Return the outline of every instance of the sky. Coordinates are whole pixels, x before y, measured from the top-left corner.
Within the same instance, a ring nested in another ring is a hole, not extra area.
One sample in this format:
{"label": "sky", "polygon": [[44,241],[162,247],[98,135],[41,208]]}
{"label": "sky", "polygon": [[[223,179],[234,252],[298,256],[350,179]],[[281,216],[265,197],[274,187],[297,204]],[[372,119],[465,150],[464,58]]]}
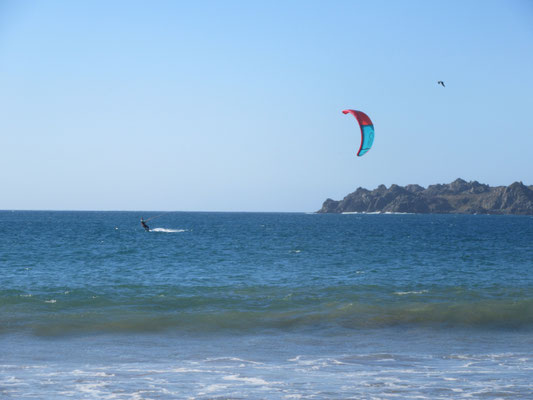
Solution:
{"label": "sky", "polygon": [[[360,186],[372,190],[379,185],[448,183],[459,177],[496,186],[520,181],[533,185],[533,0],[490,1],[267,1],[58,1],[0,0],[0,210],[112,210],[313,212],[319,209],[326,198],[340,199]],[[375,146],[363,157],[356,157],[361,135],[353,117],[340,112],[347,108],[365,111],[375,123]],[[441,79],[447,87],[436,85]]]}

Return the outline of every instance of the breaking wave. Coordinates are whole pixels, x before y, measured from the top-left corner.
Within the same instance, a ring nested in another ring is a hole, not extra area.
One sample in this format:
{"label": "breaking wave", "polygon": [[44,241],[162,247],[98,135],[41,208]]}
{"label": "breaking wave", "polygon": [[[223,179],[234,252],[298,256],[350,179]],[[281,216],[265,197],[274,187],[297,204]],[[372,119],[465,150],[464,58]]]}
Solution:
{"label": "breaking wave", "polygon": [[439,299],[426,292],[422,301],[415,298],[421,294],[394,296],[397,300],[370,301],[342,296],[336,298],[319,293],[311,297],[302,293],[275,293],[259,289],[255,292],[236,292],[221,287],[212,291],[188,293],[167,292],[163,295],[140,293],[124,296],[108,293],[95,298],[84,292],[55,297],[54,302],[45,294],[24,298],[22,293],[7,293],[0,300],[0,306],[5,311],[4,323],[0,332],[28,331],[40,336],[51,336],[105,332],[155,332],[163,330],[210,333],[225,332],[246,333],[268,331],[371,329],[404,326],[444,329],[466,328],[483,329],[533,329],[533,298],[466,300],[459,301]]}

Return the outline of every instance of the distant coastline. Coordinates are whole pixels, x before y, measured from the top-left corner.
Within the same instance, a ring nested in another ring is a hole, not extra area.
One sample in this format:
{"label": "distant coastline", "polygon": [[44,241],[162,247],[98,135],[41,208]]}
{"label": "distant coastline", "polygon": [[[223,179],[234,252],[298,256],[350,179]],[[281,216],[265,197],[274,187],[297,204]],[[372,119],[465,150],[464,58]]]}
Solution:
{"label": "distant coastline", "polygon": [[508,186],[500,186],[494,187],[474,181],[467,182],[460,178],[449,184],[439,184],[431,185],[426,188],[415,184],[411,184],[404,187],[393,184],[388,189],[384,184],[371,191],[361,187],[338,201],[327,198],[318,213],[410,213],[471,214],[498,214],[533,215],[533,186],[527,186],[520,182],[516,182]]}

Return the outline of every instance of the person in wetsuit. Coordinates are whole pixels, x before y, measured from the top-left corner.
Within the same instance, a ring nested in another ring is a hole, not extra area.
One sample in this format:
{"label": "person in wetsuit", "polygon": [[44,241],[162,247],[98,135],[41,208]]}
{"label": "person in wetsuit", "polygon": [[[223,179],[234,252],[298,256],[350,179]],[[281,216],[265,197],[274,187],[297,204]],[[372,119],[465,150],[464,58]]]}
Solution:
{"label": "person in wetsuit", "polygon": [[150,230],[150,229],[144,220],[142,216],[141,218],[141,223],[142,227],[146,230],[145,231],[149,232]]}

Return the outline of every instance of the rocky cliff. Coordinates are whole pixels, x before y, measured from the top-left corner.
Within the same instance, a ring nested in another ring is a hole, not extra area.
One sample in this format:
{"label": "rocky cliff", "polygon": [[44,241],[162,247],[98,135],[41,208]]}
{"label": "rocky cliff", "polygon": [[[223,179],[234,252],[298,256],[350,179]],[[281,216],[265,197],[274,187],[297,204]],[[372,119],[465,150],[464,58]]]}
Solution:
{"label": "rocky cliff", "polygon": [[516,182],[507,187],[503,186],[493,187],[475,181],[467,182],[460,178],[451,183],[431,185],[427,188],[417,185],[398,186],[393,184],[390,188],[382,185],[371,191],[359,188],[339,201],[327,199],[318,213],[369,212],[422,213],[449,213],[472,214],[512,214],[533,215],[533,186],[526,186],[520,182]]}

